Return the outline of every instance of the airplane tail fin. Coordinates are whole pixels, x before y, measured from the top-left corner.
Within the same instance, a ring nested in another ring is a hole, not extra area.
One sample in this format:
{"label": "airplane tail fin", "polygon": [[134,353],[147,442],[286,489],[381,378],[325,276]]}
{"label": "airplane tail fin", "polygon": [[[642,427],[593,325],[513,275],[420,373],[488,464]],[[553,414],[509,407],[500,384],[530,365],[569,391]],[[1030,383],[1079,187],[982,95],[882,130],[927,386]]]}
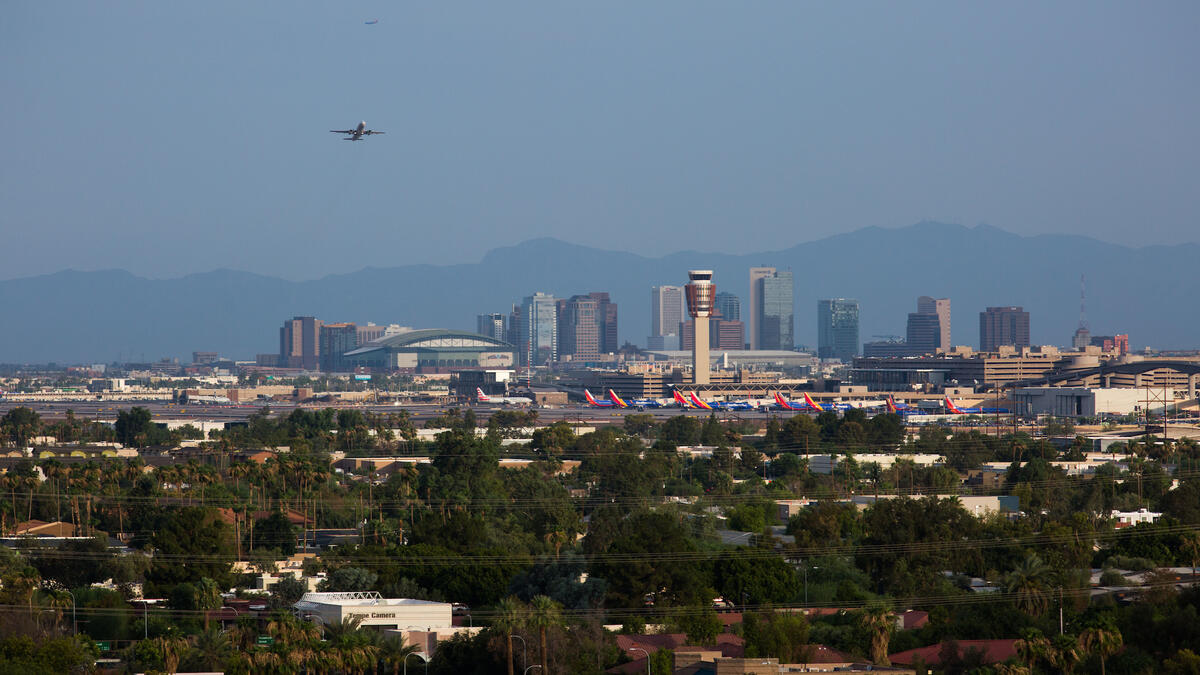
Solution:
{"label": "airplane tail fin", "polygon": [[690,394],[691,401],[694,406],[701,409],[708,410],[713,410],[712,406],[699,399],[698,397],[693,391]]}
{"label": "airplane tail fin", "polygon": [[598,403],[586,388],[585,390],[585,397],[588,403],[594,406],[598,406]]}
{"label": "airplane tail fin", "polygon": [[886,403],[887,409],[889,413],[896,413],[898,410],[892,397],[890,395],[886,397]]}
{"label": "airplane tail fin", "polygon": [[477,400],[481,402],[486,402],[490,401],[490,397],[483,392],[481,388],[477,387]]}
{"label": "airplane tail fin", "polygon": [[805,392],[803,395],[806,404],[811,408],[817,411],[821,411],[824,409],[818,404]]}
{"label": "airplane tail fin", "polygon": [[789,410],[795,409],[782,397],[781,393],[777,391],[775,395],[775,402],[783,408]]}
{"label": "airplane tail fin", "polygon": [[684,408],[690,408],[690,403],[686,400],[685,400],[678,390],[673,390],[673,394],[674,400],[678,403]]}
{"label": "airplane tail fin", "polygon": [[616,394],[614,390],[610,389],[609,388],[608,393],[609,399],[616,407],[623,408],[627,408],[628,404]]}
{"label": "airplane tail fin", "polygon": [[963,414],[961,410],[951,400],[947,394],[944,398],[944,401],[947,409],[951,412],[957,414]]}

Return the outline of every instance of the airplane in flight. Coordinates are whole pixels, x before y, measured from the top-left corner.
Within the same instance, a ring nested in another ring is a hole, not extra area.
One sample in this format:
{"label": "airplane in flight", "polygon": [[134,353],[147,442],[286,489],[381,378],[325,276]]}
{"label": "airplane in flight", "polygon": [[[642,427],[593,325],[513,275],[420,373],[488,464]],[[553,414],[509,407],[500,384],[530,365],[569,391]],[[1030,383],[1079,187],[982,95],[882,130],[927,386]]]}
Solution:
{"label": "airplane in flight", "polygon": [[477,387],[477,400],[479,403],[498,404],[507,404],[526,405],[534,403],[532,399],[525,397],[491,396],[484,393],[481,389]]}
{"label": "airplane in flight", "polygon": [[987,407],[975,407],[961,408],[954,404],[947,394],[944,398],[944,404],[948,412],[952,414],[970,415],[973,414],[1007,414],[1011,411],[1005,408]]}
{"label": "airplane in flight", "polygon": [[333,133],[348,134],[349,136],[342,140],[356,141],[361,140],[363,136],[384,134],[385,132],[366,129],[365,121],[360,121],[356,128],[348,130],[329,130]]}
{"label": "airplane in flight", "polygon": [[594,407],[622,407],[618,405],[612,400],[596,400],[593,396],[586,388],[585,391],[585,397],[588,403]]}

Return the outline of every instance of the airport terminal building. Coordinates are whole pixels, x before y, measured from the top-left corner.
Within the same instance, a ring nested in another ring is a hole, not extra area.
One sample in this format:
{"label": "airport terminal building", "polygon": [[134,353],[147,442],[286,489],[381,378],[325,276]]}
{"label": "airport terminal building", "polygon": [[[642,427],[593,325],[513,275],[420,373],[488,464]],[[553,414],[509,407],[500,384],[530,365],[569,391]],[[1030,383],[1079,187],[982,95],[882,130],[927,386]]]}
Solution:
{"label": "airport terminal building", "polygon": [[511,369],[516,362],[516,349],[508,343],[492,337],[470,332],[442,329],[426,329],[400,333],[369,342],[343,355],[344,361],[354,367],[363,367],[378,371],[445,372],[464,369]]}

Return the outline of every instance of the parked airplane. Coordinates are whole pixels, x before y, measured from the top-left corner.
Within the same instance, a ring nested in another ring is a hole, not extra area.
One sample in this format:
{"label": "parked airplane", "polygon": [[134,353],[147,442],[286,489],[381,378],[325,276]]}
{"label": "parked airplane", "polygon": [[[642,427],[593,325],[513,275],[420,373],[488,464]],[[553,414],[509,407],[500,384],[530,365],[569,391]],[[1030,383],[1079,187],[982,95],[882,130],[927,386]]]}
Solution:
{"label": "parked airplane", "polygon": [[692,408],[691,404],[682,396],[678,389],[672,391],[674,400],[678,407],[685,409]]}
{"label": "parked airplane", "polygon": [[658,408],[664,406],[658,399],[633,399],[626,401],[622,399],[611,389],[608,390],[609,401],[613,402],[618,408],[634,408],[638,409],[653,408]]}
{"label": "parked airplane", "polygon": [[349,134],[349,136],[343,140],[357,141],[362,139],[363,136],[384,134],[385,132],[366,129],[365,121],[361,121],[355,129],[345,130],[329,130],[333,133]]}
{"label": "parked airplane", "polygon": [[525,405],[534,403],[532,399],[524,397],[491,396],[482,392],[481,388],[477,388],[477,401],[480,403],[503,404],[512,404]]}
{"label": "parked airplane", "polygon": [[689,395],[693,407],[705,410],[754,410],[758,408],[748,401],[720,401],[706,402],[702,400],[692,391]]}
{"label": "parked airplane", "polygon": [[585,397],[588,403],[595,407],[620,407],[612,400],[598,400],[593,397],[587,389],[585,389]]}
{"label": "parked airplane", "polygon": [[834,411],[845,410],[860,407],[847,403],[816,403],[806,392],[802,392],[805,403],[808,405],[809,409],[814,410],[819,412],[824,411]]}
{"label": "parked airplane", "polygon": [[1007,414],[1011,411],[1005,408],[987,407],[975,407],[961,408],[955,405],[951,400],[947,394],[944,398],[944,403],[947,411],[953,414],[962,414],[966,415],[973,414]]}
{"label": "parked airplane", "polygon": [[775,402],[781,409],[796,411],[804,411],[810,409],[806,403],[791,402],[785,399],[780,392],[776,392],[775,397]]}

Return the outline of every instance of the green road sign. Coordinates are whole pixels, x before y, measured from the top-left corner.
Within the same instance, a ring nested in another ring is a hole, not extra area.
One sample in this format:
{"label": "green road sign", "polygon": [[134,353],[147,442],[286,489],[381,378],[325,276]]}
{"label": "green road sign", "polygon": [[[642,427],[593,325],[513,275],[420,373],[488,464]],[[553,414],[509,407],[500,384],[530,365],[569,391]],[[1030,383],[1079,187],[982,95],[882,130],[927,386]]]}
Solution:
{"label": "green road sign", "polygon": [[270,636],[264,636],[258,636],[256,641],[257,645],[270,646],[274,644],[274,638]]}

